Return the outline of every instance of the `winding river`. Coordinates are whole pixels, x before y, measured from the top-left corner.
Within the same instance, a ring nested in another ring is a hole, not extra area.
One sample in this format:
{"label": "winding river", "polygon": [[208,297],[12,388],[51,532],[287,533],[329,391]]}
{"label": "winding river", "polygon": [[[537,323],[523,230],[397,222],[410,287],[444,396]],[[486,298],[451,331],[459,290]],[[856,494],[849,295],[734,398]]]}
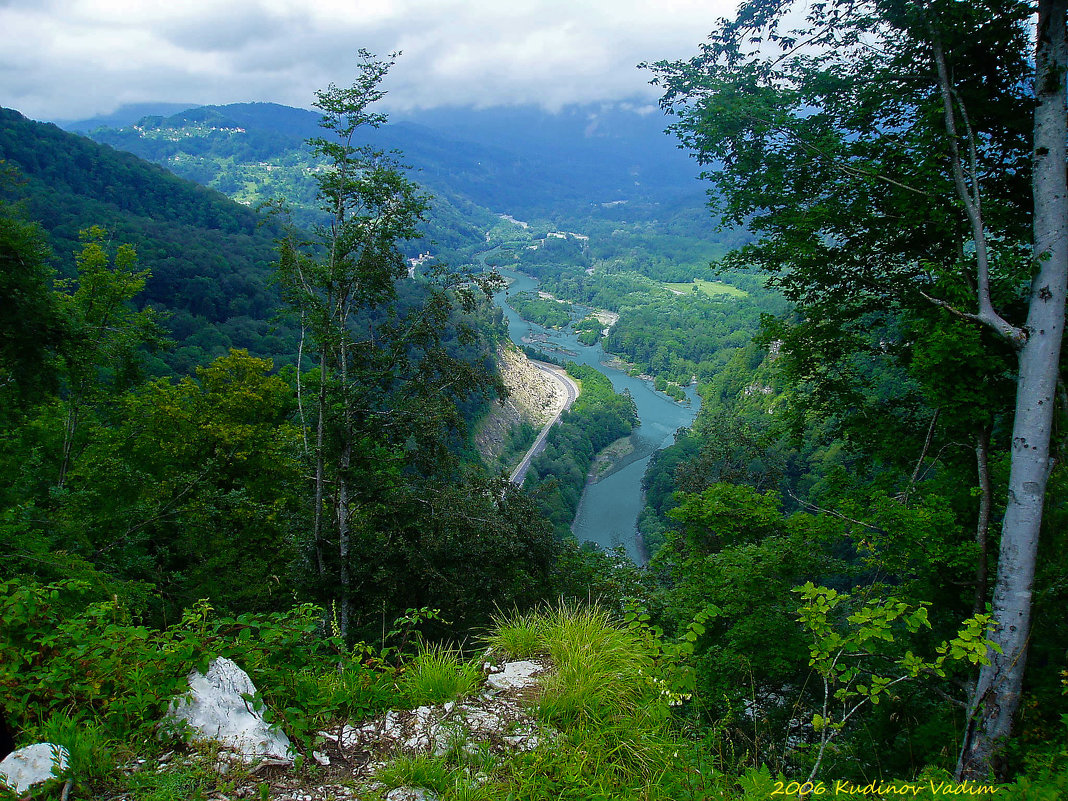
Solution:
{"label": "winding river", "polygon": [[[642,380],[605,364],[609,357],[600,345],[583,346],[571,331],[555,331],[523,320],[507,303],[507,296],[512,293],[536,290],[538,282],[530,276],[502,269],[501,274],[511,282],[507,290],[498,294],[494,299],[507,317],[510,339],[518,345],[528,344],[563,361],[571,361],[595,367],[609,378],[617,392],[629,390],[637,406],[640,423],[630,437],[633,451],[597,480],[586,485],[572,528],[578,541],[591,541],[606,549],[622,546],[635,562],[642,563],[643,555],[638,543],[637,521],[643,505],[641,482],[651,457],[656,451],[673,443],[676,430],[691,424],[698,410],[699,400],[693,386],[685,390],[690,403],[678,403],[662,393],[655,392],[650,381]],[[575,306],[580,318],[589,310]]]}

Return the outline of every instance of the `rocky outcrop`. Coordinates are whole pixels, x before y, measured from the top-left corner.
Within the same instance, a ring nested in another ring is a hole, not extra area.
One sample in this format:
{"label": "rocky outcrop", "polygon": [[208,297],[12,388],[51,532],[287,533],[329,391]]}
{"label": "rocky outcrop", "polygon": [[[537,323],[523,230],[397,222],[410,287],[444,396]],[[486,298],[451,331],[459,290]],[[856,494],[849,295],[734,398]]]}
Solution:
{"label": "rocky outcrop", "polygon": [[538,745],[538,725],[523,706],[524,702],[538,686],[538,676],[546,671],[546,665],[532,660],[499,664],[487,663],[486,685],[481,693],[474,697],[432,706],[421,706],[411,710],[393,711],[359,725],[346,724],[336,732],[319,732],[320,736],[335,743],[344,751],[361,751],[367,753],[371,760],[397,754],[429,754],[440,756],[455,748],[471,749],[480,745],[499,752],[511,750],[531,750]]}
{"label": "rocky outcrop", "polygon": [[[553,667],[545,660],[508,661],[497,656],[487,651],[482,666],[486,680],[477,693],[444,704],[392,710],[371,720],[343,722],[315,733],[315,749],[307,755],[317,764],[312,773],[289,770],[260,762],[249,771],[233,771],[233,793],[208,797],[215,799],[258,799],[267,787],[271,801],[353,801],[370,798],[384,798],[393,801],[433,801],[438,797],[423,787],[388,787],[376,775],[398,757],[439,756],[462,751],[472,755],[488,754],[499,760],[555,742],[562,734],[536,721],[529,706],[541,693],[539,682]],[[154,762],[141,759],[122,768],[129,773],[144,771],[165,772],[173,765],[193,765],[194,756],[183,759],[172,750]],[[473,771],[468,777],[472,787],[487,779],[485,775]],[[114,796],[112,801],[138,801],[133,793]],[[228,765],[220,759],[213,766],[221,772],[228,772]]]}
{"label": "rocky outcrop", "polygon": [[253,707],[252,699],[257,691],[249,676],[231,660],[219,656],[210,665],[205,675],[195,671],[189,674],[190,693],[172,702],[168,715],[189,725],[195,739],[214,741],[241,760],[247,762],[267,760],[276,765],[292,765],[294,753],[289,740],[284,733],[266,723],[260,711]]}
{"label": "rocky outcrop", "polygon": [[475,438],[475,445],[488,464],[494,463],[502,454],[509,432],[525,421],[539,428],[553,418],[566,402],[566,393],[560,383],[536,368],[523,352],[512,345],[498,347],[497,363],[509,394],[503,401],[495,402],[489,414],[479,425]]}
{"label": "rocky outcrop", "polygon": [[[342,764],[348,762],[356,766],[353,774],[361,791],[372,792],[385,789],[374,777],[377,771],[398,755],[414,756],[421,755],[443,756],[454,751],[478,752],[483,749],[499,755],[511,752],[534,750],[547,736],[551,739],[559,734],[538,724],[526,707],[532,696],[537,694],[540,676],[548,670],[548,664],[531,660],[515,662],[485,662],[486,682],[482,692],[475,696],[434,706],[423,706],[410,710],[395,710],[359,725],[345,724],[338,730],[318,732],[328,742]],[[417,788],[397,788],[409,791]]]}

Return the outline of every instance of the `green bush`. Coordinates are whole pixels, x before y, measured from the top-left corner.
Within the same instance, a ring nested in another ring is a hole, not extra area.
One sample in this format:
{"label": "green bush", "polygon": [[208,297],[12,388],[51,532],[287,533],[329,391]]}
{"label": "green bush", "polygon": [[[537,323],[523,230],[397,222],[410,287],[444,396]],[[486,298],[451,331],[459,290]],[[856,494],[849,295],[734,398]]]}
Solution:
{"label": "green bush", "polygon": [[83,582],[65,581],[48,585],[0,583],[0,616],[6,622],[0,634],[0,703],[9,719],[24,722],[68,718],[99,727],[101,737],[129,741],[161,720],[171,699],[187,689],[187,674],[194,669],[204,671],[214,657],[229,657],[246,671],[260,690],[269,710],[282,718],[291,736],[301,739],[319,722],[334,715],[362,717],[392,705],[394,699],[384,674],[367,667],[336,638],[323,635],[322,609],[306,603],[286,612],[217,619],[206,600],[187,611],[180,622],[159,631],[134,623],[118,599],[92,600],[89,586]]}

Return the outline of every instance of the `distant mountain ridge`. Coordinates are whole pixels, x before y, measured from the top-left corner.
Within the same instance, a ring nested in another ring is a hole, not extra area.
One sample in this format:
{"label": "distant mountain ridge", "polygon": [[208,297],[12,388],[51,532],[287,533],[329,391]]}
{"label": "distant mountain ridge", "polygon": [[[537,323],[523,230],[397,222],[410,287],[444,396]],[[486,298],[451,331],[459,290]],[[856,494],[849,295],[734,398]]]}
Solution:
{"label": "distant mountain ridge", "polygon": [[196,106],[198,104],[181,103],[147,102],[145,103],[127,104],[120,107],[110,114],[102,115],[82,120],[68,120],[58,119],[43,121],[52,123],[65,130],[76,133],[84,134],[91,130],[101,127],[121,127],[133,124],[143,117],[153,115],[170,115]]}
{"label": "distant mountain ridge", "polygon": [[[0,108],[0,200],[19,202],[28,218],[39,223],[51,240],[56,268],[62,278],[75,275],[75,253],[82,249],[78,232],[98,224],[109,231],[111,243],[132,244],[152,276],[135,302],[161,309],[176,345],[150,364],[152,372],[185,374],[234,348],[245,348],[254,355],[274,358],[276,366],[295,362],[299,333],[292,321],[278,317],[283,304],[273,278],[277,259],[276,238],[282,233],[274,221],[221,192],[185,178],[136,155],[63,130],[53,124],[31,121],[15,110]],[[201,107],[167,117],[144,117],[132,131],[159,135],[138,140],[179,155],[219,145],[243,147],[304,149],[300,136],[250,124],[263,109],[232,109],[229,117],[220,109]],[[481,208],[462,209],[434,202],[438,230],[468,243],[484,243],[483,220],[472,222],[472,214],[493,222],[497,219]],[[401,302],[418,303],[421,289],[408,281]],[[314,197],[315,182],[296,168],[301,184],[295,186]],[[457,347],[451,327],[445,341]],[[419,240],[409,246],[413,251],[428,244]]]}

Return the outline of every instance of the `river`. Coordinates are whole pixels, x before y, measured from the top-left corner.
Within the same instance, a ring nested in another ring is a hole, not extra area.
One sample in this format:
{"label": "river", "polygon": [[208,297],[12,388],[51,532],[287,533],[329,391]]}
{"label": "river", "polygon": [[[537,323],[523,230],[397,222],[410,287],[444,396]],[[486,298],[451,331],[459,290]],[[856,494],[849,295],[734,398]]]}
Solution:
{"label": "river", "polygon": [[[657,451],[673,443],[676,429],[689,426],[698,412],[699,399],[693,386],[686,389],[689,404],[679,403],[653,389],[652,382],[633,377],[604,363],[609,358],[599,343],[593,346],[582,345],[573,333],[549,329],[523,320],[507,303],[507,294],[536,290],[538,282],[530,276],[502,269],[501,274],[512,283],[507,290],[494,298],[506,316],[511,340],[519,345],[528,344],[563,361],[571,361],[595,367],[609,378],[617,392],[629,390],[636,404],[640,423],[631,435],[634,450],[608,473],[586,486],[571,530],[580,542],[591,541],[606,549],[623,546],[631,559],[640,564],[643,558],[637,542],[637,521],[643,506],[641,482],[652,455]],[[577,306],[579,319],[589,310]]]}

